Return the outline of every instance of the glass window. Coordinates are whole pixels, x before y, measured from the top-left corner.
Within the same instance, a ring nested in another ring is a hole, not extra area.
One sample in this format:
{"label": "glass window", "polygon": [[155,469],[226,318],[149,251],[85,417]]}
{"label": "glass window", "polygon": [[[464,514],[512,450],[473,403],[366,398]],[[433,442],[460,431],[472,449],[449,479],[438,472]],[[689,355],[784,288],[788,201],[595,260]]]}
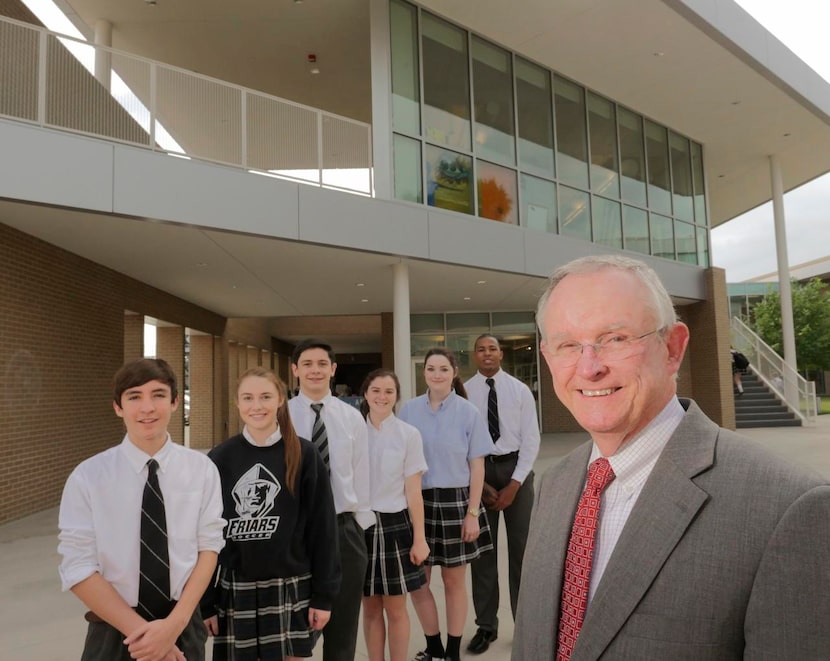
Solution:
{"label": "glass window", "polygon": [[697,237],[697,247],[698,257],[697,264],[703,267],[709,267],[708,233],[706,229],[701,227],[696,227]]}
{"label": "glass window", "polygon": [[663,213],[670,214],[671,208],[668,150],[667,129],[646,119],[645,123],[646,139],[646,147],[648,170],[648,205],[650,209]]}
{"label": "glass window", "polygon": [[616,131],[616,116],[614,104],[609,100],[589,92],[588,97],[588,120],[591,155],[591,188],[593,192],[609,197],[619,198],[619,191],[618,159]]}
{"label": "glass window", "polygon": [[673,223],[671,218],[652,213],[650,217],[651,251],[654,256],[675,260],[675,256],[673,230]]}
{"label": "glass window", "polygon": [[694,264],[697,264],[697,253],[695,243],[695,229],[694,225],[678,221],[675,221],[675,240],[677,256],[677,261]]}
{"label": "glass window", "polygon": [[517,207],[517,191],[516,174],[514,170],[501,167],[482,161],[477,161],[477,177],[478,213],[480,217],[510,224],[518,224]]}
{"label": "glass window", "polygon": [[410,333],[424,333],[443,334],[444,330],[444,316],[440,313],[435,313],[431,314],[416,314],[410,315]]}
{"label": "glass window", "polygon": [[394,172],[394,194],[396,199],[419,203],[423,202],[422,189],[421,144],[419,140],[415,140],[396,134],[393,137]]}
{"label": "glass window", "polygon": [[490,323],[489,313],[448,313],[446,316],[447,332],[458,332],[460,331],[480,334],[488,331]]}
{"label": "glass window", "polygon": [[[437,334],[433,335],[413,335],[411,338],[411,356],[424,356],[427,351],[432,348],[445,345],[445,336],[442,334]],[[420,373],[419,377],[423,380],[423,375]],[[423,364],[420,369],[423,370]]]}
{"label": "glass window", "polygon": [[671,168],[673,187],[673,204],[675,216],[683,220],[693,222],[694,218],[691,162],[689,140],[672,132],[669,132],[669,142],[671,158]]}
{"label": "glass window", "polygon": [[502,366],[507,372],[527,385],[536,398],[538,391],[538,374],[537,367],[538,363],[536,350],[537,340],[534,327],[526,333],[512,335],[502,338],[500,344],[504,355]]}
{"label": "glass window", "polygon": [[623,245],[622,238],[621,212],[619,203],[595,196],[593,200],[593,211],[592,215],[593,225],[593,242],[602,245],[622,249]]}
{"label": "glass window", "polygon": [[624,246],[626,250],[634,251],[646,254],[650,254],[650,249],[648,219],[647,213],[641,209],[624,205],[623,210],[624,236]]}
{"label": "glass window", "polygon": [[515,137],[513,103],[513,78],[511,57],[510,53],[474,36],[472,42],[474,119],[475,152],[479,157],[515,165]]}
{"label": "glass window", "polygon": [[695,221],[698,225],[707,226],[706,206],[704,192],[704,175],[702,155],[702,148],[700,144],[692,142],[691,145],[692,168],[694,199]]}
{"label": "glass window", "polygon": [[453,211],[470,214],[474,214],[472,178],[472,159],[468,156],[428,145],[425,148],[425,166],[427,186],[427,201],[429,205]]}
{"label": "glass window", "polygon": [[554,78],[555,103],[555,123],[556,129],[558,173],[561,181],[586,189],[588,188],[588,176],[584,89],[578,85],[559,77]]}
{"label": "glass window", "polygon": [[520,177],[521,186],[522,220],[523,226],[530,228],[553,233],[557,233],[557,216],[556,185],[552,182],[523,174]]}
{"label": "glass window", "polygon": [[535,318],[533,312],[492,312],[492,330],[496,333],[504,333],[509,331],[518,332],[535,332]]}
{"label": "glass window", "polygon": [[467,33],[427,13],[422,12],[423,81],[425,137],[432,142],[467,151],[471,151]]}
{"label": "glass window", "polygon": [[646,205],[645,162],[643,140],[644,140],[642,120],[641,116],[624,108],[619,108],[618,113],[620,148],[621,180],[622,196],[624,200],[643,205]]}
{"label": "glass window", "polygon": [[516,58],[516,83],[519,145],[519,160],[521,167],[531,170],[536,170],[541,174],[554,177],[553,131],[553,118],[550,73],[541,67],[530,63],[520,58]]}
{"label": "glass window", "polygon": [[397,0],[393,0],[390,5],[391,66],[393,126],[395,130],[407,132],[417,136],[420,132],[420,98],[416,8],[412,5]]}
{"label": "glass window", "polygon": [[560,233],[591,241],[591,220],[589,195],[585,192],[561,186],[559,192],[559,201]]}

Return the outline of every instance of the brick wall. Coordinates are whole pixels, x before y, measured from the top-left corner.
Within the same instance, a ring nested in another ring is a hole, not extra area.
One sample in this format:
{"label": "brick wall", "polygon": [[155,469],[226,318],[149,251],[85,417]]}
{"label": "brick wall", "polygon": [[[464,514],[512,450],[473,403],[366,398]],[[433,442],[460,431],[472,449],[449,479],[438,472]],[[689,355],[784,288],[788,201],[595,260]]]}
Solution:
{"label": "brick wall", "polygon": [[0,523],[57,505],[67,474],[82,460],[121,441],[124,427],[112,410],[112,377],[123,362],[125,309],[221,335],[224,329],[224,318],[2,224],[0,219],[0,380]]}

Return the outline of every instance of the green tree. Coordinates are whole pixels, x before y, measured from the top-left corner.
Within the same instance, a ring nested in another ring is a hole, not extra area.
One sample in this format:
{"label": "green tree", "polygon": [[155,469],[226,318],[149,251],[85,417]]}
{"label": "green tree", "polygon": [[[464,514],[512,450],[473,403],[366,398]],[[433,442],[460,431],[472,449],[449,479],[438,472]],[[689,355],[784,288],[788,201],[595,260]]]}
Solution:
{"label": "green tree", "polygon": [[[805,283],[792,281],[792,292],[794,327],[797,361],[798,370],[821,370],[830,369],[830,291],[819,279],[815,278]],[[766,343],[783,357],[783,346],[780,299],[780,293],[776,291],[767,294],[753,309],[756,331]]]}

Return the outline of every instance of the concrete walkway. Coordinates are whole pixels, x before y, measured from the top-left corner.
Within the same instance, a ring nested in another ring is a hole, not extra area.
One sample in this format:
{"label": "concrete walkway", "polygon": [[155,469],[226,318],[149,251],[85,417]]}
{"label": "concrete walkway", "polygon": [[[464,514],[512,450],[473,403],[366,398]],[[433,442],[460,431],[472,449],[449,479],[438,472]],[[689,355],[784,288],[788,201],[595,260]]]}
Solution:
{"label": "concrete walkway", "polygon": [[[57,570],[59,559],[57,552],[57,509],[50,509],[0,527],[0,583],[3,587],[0,597],[0,659],[34,661],[71,661],[79,658],[85,636],[84,607],[71,593],[61,593]],[[830,478],[830,416],[821,416],[814,428],[750,429],[741,432],[788,460],[811,468]],[[499,543],[500,555],[500,574],[502,589],[499,638],[480,659],[488,661],[507,661],[510,656],[513,628],[507,592],[506,545],[502,527]],[[587,438],[587,434],[544,434],[541,452],[536,465],[537,475]],[[424,642],[420,627],[410,606],[412,621],[411,656],[424,647]],[[475,631],[474,615],[471,605],[462,646],[463,651]],[[443,623],[443,592],[437,571],[433,584]],[[367,660],[361,632],[356,659]],[[319,648],[313,659],[322,659]],[[462,658],[477,658],[472,655],[462,654]]]}

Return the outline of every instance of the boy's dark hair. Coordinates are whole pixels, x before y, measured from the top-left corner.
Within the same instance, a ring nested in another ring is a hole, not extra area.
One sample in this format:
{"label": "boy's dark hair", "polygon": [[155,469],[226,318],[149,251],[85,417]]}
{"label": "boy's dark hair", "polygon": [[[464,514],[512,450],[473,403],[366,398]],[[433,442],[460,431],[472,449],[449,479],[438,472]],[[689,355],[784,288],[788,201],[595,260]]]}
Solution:
{"label": "boy's dark hair", "polygon": [[474,342],[474,346],[475,348],[479,341],[488,338],[495,340],[501,350],[501,339],[497,336],[491,333],[483,333],[476,338]]}
{"label": "boy's dark hair", "polygon": [[126,363],[119,369],[114,378],[114,402],[121,407],[121,397],[126,390],[141,386],[151,381],[156,380],[168,385],[171,390],[171,402],[175,401],[178,394],[175,374],[169,364],[162,359],[141,358]]}
{"label": "boy's dark hair", "polygon": [[295,346],[291,358],[292,364],[297,365],[302,353],[310,349],[321,349],[327,352],[330,360],[334,365],[336,361],[335,355],[331,346],[321,340],[314,338],[308,338],[303,340]]}

